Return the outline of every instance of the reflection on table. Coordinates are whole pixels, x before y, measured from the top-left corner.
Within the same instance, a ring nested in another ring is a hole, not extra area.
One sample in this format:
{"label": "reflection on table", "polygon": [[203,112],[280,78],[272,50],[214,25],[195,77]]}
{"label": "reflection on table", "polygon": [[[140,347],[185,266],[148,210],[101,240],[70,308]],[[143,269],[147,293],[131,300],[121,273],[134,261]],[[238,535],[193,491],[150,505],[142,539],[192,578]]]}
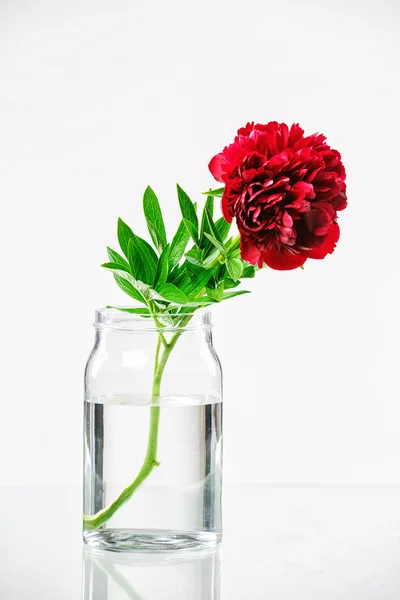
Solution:
{"label": "reflection on table", "polygon": [[226,485],[225,492],[222,588],[220,593],[219,555],[177,557],[155,555],[142,557],[110,553],[88,557],[85,549],[84,569],[85,587],[82,594],[82,545],[80,528],[81,488],[65,486],[0,487],[1,540],[0,545],[0,600],[51,600],[126,600],[134,597],[149,600],[278,600],[399,600],[400,578],[399,560],[400,548],[400,486],[323,486],[315,487],[240,485]]}
{"label": "reflection on table", "polygon": [[204,553],[194,553],[179,555],[168,553],[156,555],[144,554],[122,554],[110,552],[93,551],[87,548],[83,552],[83,600],[220,600],[221,596],[220,573],[220,551]]}

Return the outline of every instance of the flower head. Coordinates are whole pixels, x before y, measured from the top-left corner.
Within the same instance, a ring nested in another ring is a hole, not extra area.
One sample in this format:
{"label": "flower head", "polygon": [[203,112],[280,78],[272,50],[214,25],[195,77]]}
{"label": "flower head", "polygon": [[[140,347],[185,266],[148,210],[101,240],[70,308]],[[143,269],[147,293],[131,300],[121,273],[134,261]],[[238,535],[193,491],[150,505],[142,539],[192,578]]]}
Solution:
{"label": "flower head", "polygon": [[347,204],[345,180],[346,176],[339,152],[330,148],[322,134],[306,136],[298,124],[293,124],[290,129],[283,123],[271,122],[265,125],[249,123],[243,128],[239,129],[234,141],[210,161],[209,168],[215,179],[226,184],[222,199],[222,208],[225,219],[230,222],[235,218],[241,237],[241,255],[244,260],[261,267],[264,263],[273,269],[287,270],[299,267],[309,258],[321,259],[334,250],[340,234],[336,212],[345,208]]}

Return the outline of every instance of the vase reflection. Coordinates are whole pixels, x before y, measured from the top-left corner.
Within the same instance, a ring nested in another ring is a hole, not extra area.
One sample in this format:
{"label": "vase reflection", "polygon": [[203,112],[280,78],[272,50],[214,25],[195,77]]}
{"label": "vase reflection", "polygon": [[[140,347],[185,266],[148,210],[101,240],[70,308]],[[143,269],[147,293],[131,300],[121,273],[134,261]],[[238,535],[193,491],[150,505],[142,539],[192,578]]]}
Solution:
{"label": "vase reflection", "polygon": [[85,549],[83,555],[83,591],[82,600],[220,600],[220,551],[208,552],[199,552],[177,556],[173,553],[166,553],[157,555],[145,554],[121,554],[109,552],[96,551]]}

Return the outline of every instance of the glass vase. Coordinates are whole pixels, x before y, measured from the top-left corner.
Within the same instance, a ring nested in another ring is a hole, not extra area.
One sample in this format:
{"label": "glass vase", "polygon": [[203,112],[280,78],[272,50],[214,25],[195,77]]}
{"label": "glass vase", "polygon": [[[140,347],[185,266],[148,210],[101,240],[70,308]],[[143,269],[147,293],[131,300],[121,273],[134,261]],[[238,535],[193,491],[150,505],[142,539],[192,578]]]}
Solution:
{"label": "glass vase", "polygon": [[95,548],[119,551],[163,551],[213,548],[221,541],[222,395],[222,376],[220,363],[213,347],[210,312],[200,312],[177,319],[163,315],[143,316],[116,309],[96,310],[95,329],[95,343],[85,370],[84,429],[84,495],[83,536],[85,543]]}

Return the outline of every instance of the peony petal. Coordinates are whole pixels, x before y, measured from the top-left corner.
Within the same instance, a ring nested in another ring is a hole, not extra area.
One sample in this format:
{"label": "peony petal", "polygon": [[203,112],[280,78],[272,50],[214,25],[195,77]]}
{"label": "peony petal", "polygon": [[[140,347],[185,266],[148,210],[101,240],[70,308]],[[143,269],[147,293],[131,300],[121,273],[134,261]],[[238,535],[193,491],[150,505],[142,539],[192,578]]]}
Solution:
{"label": "peony petal", "polygon": [[254,241],[247,237],[242,234],[241,237],[240,250],[242,259],[248,262],[253,265],[257,264],[261,257],[261,251],[257,247]]}
{"label": "peony petal", "polygon": [[304,130],[296,123],[295,123],[291,126],[290,130],[289,141],[289,146],[291,146],[297,141],[301,139],[304,133]]}
{"label": "peony petal", "polygon": [[347,206],[347,198],[346,193],[343,191],[339,193],[340,194],[331,200],[331,201],[335,209],[338,211],[345,209]]}
{"label": "peony petal", "polygon": [[281,176],[276,179],[276,182],[275,180],[271,179],[266,180],[263,184],[263,188],[270,190],[278,187],[285,186],[285,190],[287,188],[286,184],[290,182],[290,178],[285,176]]}
{"label": "peony petal", "polygon": [[237,133],[238,133],[239,136],[247,136],[250,134],[254,127],[254,122],[248,122],[245,127],[240,128]]}
{"label": "peony petal", "polygon": [[280,252],[272,248],[263,252],[262,257],[266,265],[275,270],[292,270],[297,268],[303,265],[307,259],[307,256],[304,256],[299,253],[291,252],[283,248]]}
{"label": "peony petal", "polygon": [[285,228],[291,228],[293,225],[293,220],[289,213],[285,211],[282,216],[282,223]]}
{"label": "peony petal", "polygon": [[281,139],[281,150],[285,149],[288,145],[289,139],[289,130],[288,126],[284,123],[280,123]]}
{"label": "peony petal", "polygon": [[325,258],[327,254],[332,254],[335,248],[340,236],[340,229],[338,223],[332,223],[329,228],[329,230],[325,240],[322,245],[313,248],[309,251],[306,252],[307,256],[314,259],[321,259]]}
{"label": "peony petal", "polygon": [[312,203],[312,210],[304,214],[303,220],[307,227],[309,232],[318,236],[327,235],[330,225],[336,217],[335,209],[329,204],[325,202]]}
{"label": "peony petal", "polygon": [[230,214],[229,205],[226,192],[224,192],[221,202],[221,209],[224,217],[227,222],[230,223],[232,222],[232,215]]}
{"label": "peony petal", "polygon": [[258,153],[265,155],[267,150],[268,146],[269,137],[268,134],[262,131],[256,129],[251,133],[251,137],[254,142],[255,145]]}
{"label": "peony petal", "polygon": [[222,175],[223,169],[222,165],[224,161],[224,155],[225,154],[221,153],[213,157],[210,162],[208,166],[209,169],[211,173],[216,180],[220,182],[223,182]]}
{"label": "peony petal", "polygon": [[224,170],[229,174],[238,166],[245,156],[249,154],[249,152],[254,152],[256,149],[253,141],[249,138],[243,138],[242,143],[235,143],[231,144],[225,148],[223,152],[224,158],[227,164],[227,169]]}
{"label": "peony petal", "polygon": [[273,172],[278,172],[284,167],[288,164],[289,160],[288,152],[287,151],[283,151],[283,152],[274,155],[267,163],[267,168]]}
{"label": "peony petal", "polygon": [[279,129],[279,123],[276,121],[271,121],[266,125],[264,126],[260,124],[257,124],[256,127],[265,131],[271,135],[274,136],[278,133]]}
{"label": "peony petal", "polygon": [[306,178],[305,181],[307,181],[309,183],[313,182],[313,181],[318,174],[320,173],[323,168],[324,167],[319,167],[310,172],[309,174]]}
{"label": "peony petal", "polygon": [[314,189],[313,185],[304,181],[300,181],[295,183],[292,187],[295,190],[302,190],[303,193],[304,191],[304,197],[307,199],[314,199],[316,195]]}

